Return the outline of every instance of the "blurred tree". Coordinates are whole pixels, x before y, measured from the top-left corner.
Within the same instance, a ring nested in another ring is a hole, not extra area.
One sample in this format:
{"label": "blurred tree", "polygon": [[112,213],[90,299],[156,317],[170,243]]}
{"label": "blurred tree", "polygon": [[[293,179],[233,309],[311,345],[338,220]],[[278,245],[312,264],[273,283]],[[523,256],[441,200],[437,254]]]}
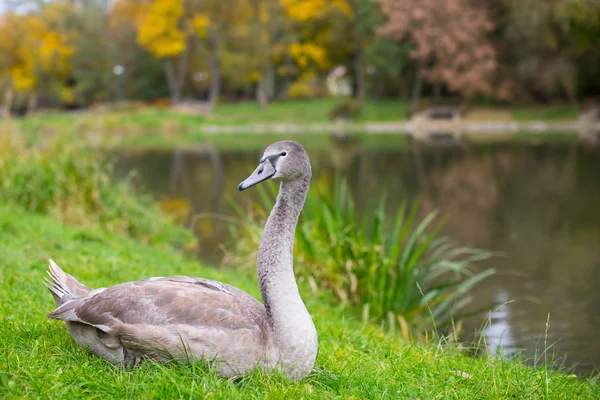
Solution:
{"label": "blurred tree", "polygon": [[288,54],[298,68],[298,82],[307,82],[316,80],[334,65],[346,62],[354,47],[354,35],[352,27],[353,12],[347,0],[281,0],[287,16],[290,20],[290,28],[294,33],[293,38],[288,45]]}
{"label": "blurred tree", "polygon": [[[138,37],[139,26],[142,12],[150,4],[150,0],[117,0],[108,8],[108,33],[114,48],[114,58],[112,57],[112,65],[119,64],[124,66],[127,79],[125,81],[125,92],[128,98],[140,98],[146,100],[153,100],[171,96],[171,90],[167,81],[164,62],[139,44]],[[115,87],[114,83],[110,86]]]}
{"label": "blurred tree", "polygon": [[371,85],[375,86],[377,81],[390,79],[398,81],[401,75],[410,63],[408,55],[409,47],[407,43],[398,43],[387,37],[377,35],[375,31],[377,27],[385,23],[387,19],[382,12],[378,3],[371,0],[347,0],[352,10],[352,22],[355,48],[351,49],[355,79],[355,92],[357,99],[362,101],[366,96],[368,77],[372,77]]}
{"label": "blurred tree", "polygon": [[492,83],[497,71],[496,51],[487,37],[494,27],[485,8],[475,6],[468,0],[423,0],[416,2],[408,0],[376,0],[381,4],[382,10],[388,18],[388,23],[377,29],[379,33],[396,41],[409,40],[415,46],[410,55],[417,63],[417,73],[414,85],[412,102],[416,103],[420,100],[423,78],[437,86],[439,92],[440,84],[445,84],[450,91],[458,93],[468,98],[480,93],[491,95],[494,88]]}
{"label": "blurred tree", "polygon": [[372,77],[372,85],[376,96],[380,95],[384,84],[388,87],[395,87],[401,97],[408,97],[410,84],[413,63],[411,61],[409,54],[412,46],[406,42],[402,42],[398,43],[388,38],[377,35],[371,38],[370,42],[365,50],[365,59],[368,66],[367,71]]}
{"label": "blurred tree", "polygon": [[275,94],[275,60],[282,47],[289,41],[289,31],[285,31],[287,26],[285,19],[284,9],[281,2],[276,0],[250,0],[253,14],[252,25],[256,71],[254,75],[256,82],[256,97],[261,107],[266,107],[269,100],[273,98]]}
{"label": "blurred tree", "polygon": [[207,65],[210,71],[211,84],[209,97],[211,106],[217,103],[220,94],[222,74],[220,60],[227,34],[233,30],[237,19],[248,18],[248,9],[244,15],[237,6],[239,0],[120,0],[113,8],[113,13],[122,16],[130,16],[137,30],[138,43],[155,56],[164,61],[165,74],[171,93],[173,104],[180,102],[185,81],[188,75],[191,54],[194,49],[201,55],[203,65]]}
{"label": "blurred tree", "polygon": [[117,49],[115,43],[115,38],[109,26],[109,14],[106,0],[78,0],[76,19],[78,33],[73,39],[75,50],[72,61],[74,85],[73,89],[75,102],[81,106],[87,106],[98,101],[107,101],[114,97],[114,90],[110,90],[115,86],[115,78],[112,73],[113,68],[117,63]]}
{"label": "blurred tree", "polygon": [[[210,74],[209,104],[211,108],[217,104],[221,93],[222,83],[224,73],[223,68],[223,59],[229,56],[231,61],[232,55],[228,48],[234,42],[238,45],[240,33],[249,37],[248,32],[239,28],[248,25],[251,18],[251,10],[248,3],[238,0],[195,0],[192,5],[193,12],[195,16],[193,22],[196,34],[194,42],[203,60],[203,64],[207,64]],[[248,50],[242,48],[240,53],[246,56],[246,62],[248,62]],[[241,72],[230,68],[227,72],[231,75]]]}
{"label": "blurred tree", "polygon": [[[148,4],[142,2],[139,16],[137,20],[138,34],[138,40],[141,45],[157,57],[164,60],[164,66],[167,80],[171,93],[173,105],[179,103],[181,99],[181,90],[185,82],[187,63],[190,49],[187,36],[183,26],[187,22],[182,21],[184,11],[181,0],[155,0]],[[176,73],[174,64],[176,59],[180,65]]]}
{"label": "blurred tree", "polygon": [[362,101],[370,92],[408,97],[412,91],[414,102],[423,94],[440,95],[445,90],[469,99],[479,94],[488,99],[519,97],[540,101],[568,98],[572,103],[600,92],[600,0],[510,0],[477,2],[473,0],[238,0],[1,0],[10,10],[0,17],[0,85],[9,100],[14,97],[21,107],[27,100],[33,109],[39,96],[40,102],[84,105],[115,98],[117,85],[112,69],[117,63],[126,67],[125,89],[128,97],[149,100],[170,95],[174,104],[184,96],[208,96],[211,105],[216,104],[222,91],[231,98],[250,95],[263,107],[280,93],[301,97],[316,97],[325,91],[325,77],[334,69],[350,76],[341,79],[354,82],[353,94]]}
{"label": "blurred tree", "polygon": [[[506,64],[516,80],[531,93],[535,96],[547,99],[565,94],[572,104],[577,103],[577,89],[578,71],[586,72],[585,62],[578,65],[578,61],[596,57],[600,51],[600,2],[595,0],[558,0],[554,1],[536,0],[506,0],[503,13],[506,17],[506,24],[504,32]],[[598,68],[593,68],[588,76],[583,78],[592,81],[600,72]]]}
{"label": "blurred tree", "polygon": [[45,90],[57,96],[65,103],[69,104],[73,102],[73,95],[68,82],[72,72],[71,59],[75,49],[69,42],[70,27],[67,19],[72,15],[68,4],[61,2],[47,4],[35,14],[20,14],[8,13],[3,16],[0,22],[0,29],[3,35],[2,56],[0,60],[5,77],[10,80],[10,89],[29,98],[28,110],[33,111],[37,104],[38,95],[41,90]]}

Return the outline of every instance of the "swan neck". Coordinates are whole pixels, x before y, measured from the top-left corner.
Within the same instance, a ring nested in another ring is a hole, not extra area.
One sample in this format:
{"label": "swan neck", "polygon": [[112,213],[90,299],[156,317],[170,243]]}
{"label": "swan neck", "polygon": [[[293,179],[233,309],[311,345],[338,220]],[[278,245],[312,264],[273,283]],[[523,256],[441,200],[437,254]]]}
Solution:
{"label": "swan neck", "polygon": [[307,195],[310,177],[298,182],[282,182],[276,202],[267,220],[262,236],[258,254],[258,272],[260,280],[260,287],[263,300],[268,307],[272,301],[269,295],[273,284],[297,287],[293,271],[293,251],[295,230]]}
{"label": "swan neck", "polygon": [[299,293],[293,269],[293,256],[294,236],[300,213],[305,201],[311,176],[297,182],[282,182],[276,203],[267,220],[259,248],[258,257],[258,274],[261,292],[272,336],[287,372],[293,375],[306,373],[312,369],[317,351],[317,334],[312,320]]}

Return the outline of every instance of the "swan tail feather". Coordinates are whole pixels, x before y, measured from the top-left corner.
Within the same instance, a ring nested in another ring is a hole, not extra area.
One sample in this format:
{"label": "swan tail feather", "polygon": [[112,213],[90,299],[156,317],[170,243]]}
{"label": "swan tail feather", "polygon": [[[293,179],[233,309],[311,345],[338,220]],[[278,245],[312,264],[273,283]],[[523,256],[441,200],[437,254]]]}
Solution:
{"label": "swan tail feather", "polygon": [[51,279],[45,278],[45,285],[51,292],[57,305],[60,306],[73,298],[87,296],[92,290],[92,289],[82,284],[74,277],[66,273],[51,259],[49,259],[49,267],[48,274]]}

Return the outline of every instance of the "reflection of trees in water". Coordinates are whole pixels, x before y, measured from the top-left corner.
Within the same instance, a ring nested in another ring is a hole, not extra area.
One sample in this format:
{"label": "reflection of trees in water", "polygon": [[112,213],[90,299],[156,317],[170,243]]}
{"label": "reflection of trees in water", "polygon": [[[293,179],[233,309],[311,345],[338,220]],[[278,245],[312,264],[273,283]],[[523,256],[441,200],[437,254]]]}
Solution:
{"label": "reflection of trees in water", "polygon": [[588,275],[591,270],[590,266],[600,257],[600,215],[593,213],[594,208],[590,203],[590,198],[600,202],[600,195],[597,188],[597,181],[584,182],[581,167],[585,168],[584,164],[579,165],[578,148],[573,147],[565,153],[543,147],[537,151],[521,154],[518,170],[511,181],[507,181],[505,199],[506,207],[503,229],[499,236],[505,241],[505,246],[511,249],[516,265],[534,276],[536,281],[547,285],[573,289],[575,294],[580,289],[589,285]]}
{"label": "reflection of trees in water", "polygon": [[[504,322],[508,323],[520,346],[539,346],[538,338],[543,338],[547,316],[550,312],[549,343],[560,340],[558,357],[569,353],[569,359],[578,359],[583,362],[600,359],[600,346],[588,345],[600,327],[600,321],[596,318],[600,297],[594,287],[599,272],[597,267],[600,256],[600,218],[593,218],[589,201],[594,198],[600,205],[600,195],[593,179],[586,183],[582,169],[598,166],[597,159],[590,164],[581,163],[579,147],[575,145],[567,149],[549,146],[514,149],[500,160],[501,168],[497,170],[496,179],[499,185],[499,206],[494,217],[496,225],[492,240],[497,249],[504,252],[505,256],[497,262],[500,274],[489,282],[495,287],[503,289],[512,302],[503,316]],[[587,217],[576,217],[583,212]],[[481,292],[482,299],[489,295]]]}
{"label": "reflection of trees in water", "polygon": [[[215,212],[219,212],[222,202],[223,169],[220,154],[213,146],[205,147],[178,149],[174,152],[169,181],[169,191],[171,195],[180,192],[189,202],[191,206],[191,211],[193,214],[206,209],[210,209]],[[198,187],[203,191],[207,190],[212,185],[212,196],[207,196],[203,195],[199,196],[197,193]],[[209,171],[206,166],[200,163],[208,158],[213,171]]]}
{"label": "reflection of trees in water", "polygon": [[482,153],[462,152],[458,153],[454,151],[447,155],[437,148],[432,149],[425,155],[417,143],[413,148],[413,153],[415,161],[415,169],[418,173],[423,198],[421,214],[430,213],[434,209],[438,209],[441,215],[448,219],[444,230],[447,234],[460,242],[478,246],[489,247],[493,236],[495,220],[494,216],[499,197],[499,183],[497,177],[497,160],[504,153]]}
{"label": "reflection of trees in water", "polygon": [[[600,294],[594,287],[600,276],[600,210],[600,186],[593,170],[599,166],[593,154],[583,161],[577,143],[567,148],[549,146],[496,148],[488,150],[471,149],[465,152],[432,148],[413,148],[414,168],[423,196],[423,213],[436,208],[448,219],[445,233],[460,242],[502,251],[506,256],[492,261],[498,268],[498,275],[474,293],[475,303],[480,304],[495,300],[494,294],[501,290],[508,300],[516,300],[495,317],[500,318],[488,331],[490,341],[498,340],[507,327],[517,347],[540,349],[538,338],[543,338],[547,316],[550,312],[549,342],[560,340],[557,356],[580,360],[584,364],[600,359],[600,346],[592,342],[600,326],[597,310],[600,303]],[[479,325],[480,321],[471,321],[466,327],[469,331]]]}
{"label": "reflection of trees in water", "polygon": [[538,276],[540,280],[550,279],[551,274],[567,268],[557,268],[550,270],[546,266],[555,264],[557,261],[569,263],[567,259],[557,260],[556,256],[562,243],[571,241],[573,232],[577,227],[571,217],[586,189],[578,184],[576,164],[577,158],[577,147],[573,147],[566,152],[545,147],[534,151],[518,151],[514,172],[503,178],[503,194],[504,212],[498,234],[504,245],[512,250],[514,255],[518,255],[517,263],[520,268]]}
{"label": "reflection of trees in water", "polygon": [[331,146],[331,150],[329,153],[329,160],[333,171],[340,176],[346,177],[352,185],[354,181],[354,199],[359,205],[365,202],[368,159],[368,152],[360,143],[359,139],[355,137],[341,136],[332,135],[330,140]]}
{"label": "reflection of trees in water", "polygon": [[[215,240],[217,236],[214,231],[214,223],[213,218],[195,218],[201,213],[210,210],[214,213],[219,213],[223,202],[223,167],[220,154],[213,146],[203,147],[176,149],[173,155],[170,175],[168,181],[169,187],[168,191],[170,196],[183,196],[189,205],[188,223],[196,233],[199,239],[198,250],[199,254],[203,254],[208,246],[215,246]],[[210,195],[205,194],[210,191]]]}

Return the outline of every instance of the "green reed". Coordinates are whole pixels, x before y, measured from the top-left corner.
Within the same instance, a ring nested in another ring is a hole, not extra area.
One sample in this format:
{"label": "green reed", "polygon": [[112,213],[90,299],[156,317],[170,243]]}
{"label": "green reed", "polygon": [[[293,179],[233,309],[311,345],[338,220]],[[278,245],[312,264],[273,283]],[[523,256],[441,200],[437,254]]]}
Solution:
{"label": "green reed", "polygon": [[[296,234],[295,256],[297,277],[302,281],[307,280],[314,289],[325,289],[352,308],[366,320],[383,323],[392,330],[399,326],[404,337],[419,336],[430,330],[440,331],[455,327],[460,320],[468,315],[465,311],[471,302],[469,290],[495,272],[492,268],[475,271],[475,263],[490,258],[491,253],[484,250],[458,246],[440,233],[444,221],[438,221],[436,210],[419,218],[419,204],[402,203],[395,214],[386,213],[386,201],[383,197],[375,207],[359,215],[347,184],[344,180],[336,179],[332,186],[324,179],[317,181],[309,192]],[[227,260],[250,266],[255,266],[255,253],[265,219],[272,206],[277,187],[272,184],[258,187],[262,204],[254,204],[250,213],[237,209],[244,220],[243,230]],[[488,310],[490,305],[480,310]]]}

